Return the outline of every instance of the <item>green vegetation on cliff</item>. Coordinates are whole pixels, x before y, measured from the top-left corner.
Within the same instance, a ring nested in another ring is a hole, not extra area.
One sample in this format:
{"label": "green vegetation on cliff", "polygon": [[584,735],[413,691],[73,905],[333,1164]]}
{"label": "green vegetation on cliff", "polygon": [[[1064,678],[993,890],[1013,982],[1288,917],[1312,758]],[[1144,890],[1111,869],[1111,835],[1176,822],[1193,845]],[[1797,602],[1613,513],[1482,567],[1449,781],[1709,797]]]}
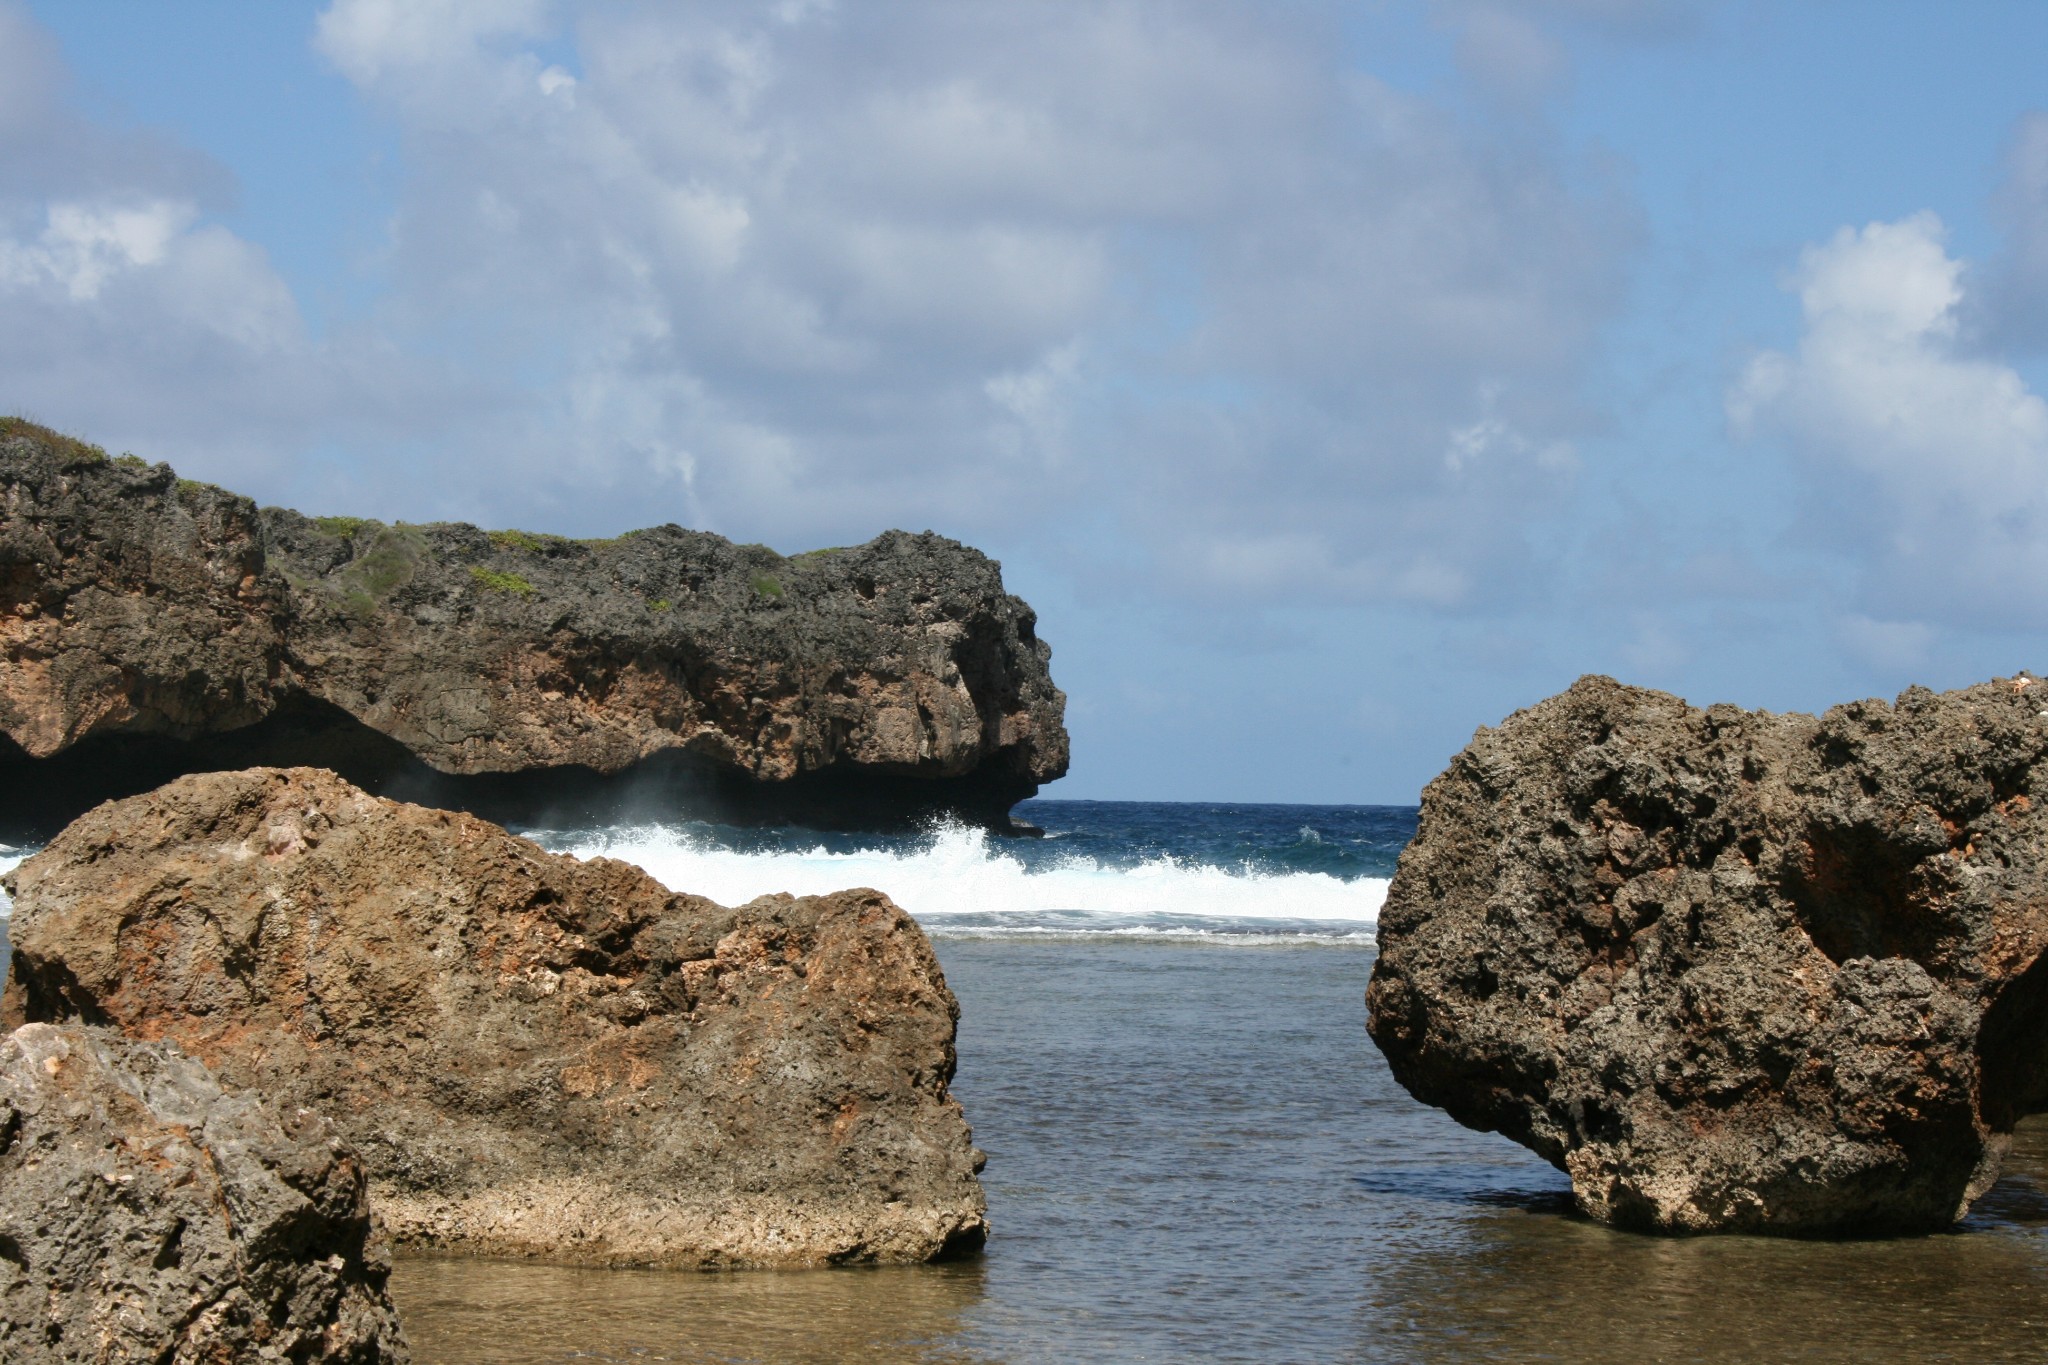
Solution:
{"label": "green vegetation on cliff", "polygon": [[345,540],[353,540],[364,528],[373,524],[370,519],[351,516],[321,516],[310,518],[311,522],[323,533]]}
{"label": "green vegetation on cliff", "polygon": [[472,565],[469,570],[471,576],[477,584],[489,591],[512,593],[522,596],[530,596],[535,590],[532,583],[518,574],[495,571],[481,565]]}
{"label": "green vegetation on cliff", "polygon": [[60,433],[20,416],[0,416],[0,441],[23,437],[34,440],[59,454],[70,464],[106,464],[109,460],[108,453],[103,447]]}

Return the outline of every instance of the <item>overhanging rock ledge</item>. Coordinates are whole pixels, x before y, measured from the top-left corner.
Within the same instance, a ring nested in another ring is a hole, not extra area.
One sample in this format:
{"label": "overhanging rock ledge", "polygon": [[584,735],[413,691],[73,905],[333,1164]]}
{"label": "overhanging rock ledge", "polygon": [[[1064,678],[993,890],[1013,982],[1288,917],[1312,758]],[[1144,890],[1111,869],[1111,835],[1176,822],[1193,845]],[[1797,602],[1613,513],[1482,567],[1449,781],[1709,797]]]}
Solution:
{"label": "overhanging rock ledge", "polygon": [[1064,705],[1030,606],[1004,591],[997,563],[936,534],[886,533],[863,545],[790,556],[670,525],[596,542],[455,524],[397,525],[279,510],[12,419],[0,419],[0,820],[56,826],[100,800],[145,791],[183,772],[300,764],[330,767],[371,790],[509,819],[583,819],[632,808],[825,825],[899,827],[944,814],[1007,831],[1009,808],[1067,770]]}

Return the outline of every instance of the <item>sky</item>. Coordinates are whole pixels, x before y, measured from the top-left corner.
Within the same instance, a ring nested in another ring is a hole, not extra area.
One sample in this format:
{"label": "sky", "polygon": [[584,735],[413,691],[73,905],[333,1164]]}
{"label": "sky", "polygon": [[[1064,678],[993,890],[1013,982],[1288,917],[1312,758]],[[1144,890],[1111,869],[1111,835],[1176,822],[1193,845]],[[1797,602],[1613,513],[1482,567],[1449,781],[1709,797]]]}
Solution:
{"label": "sky", "polygon": [[1596,672],[1688,697],[1789,711],[2048,666],[2048,79],[2048,5],[1870,0],[1089,0],[701,0],[183,0],[0,0],[0,408],[301,511],[601,536],[669,520],[791,552],[928,528],[987,550],[1038,612],[1073,731],[1073,773],[1044,794],[1075,798],[1407,803],[1478,727]]}

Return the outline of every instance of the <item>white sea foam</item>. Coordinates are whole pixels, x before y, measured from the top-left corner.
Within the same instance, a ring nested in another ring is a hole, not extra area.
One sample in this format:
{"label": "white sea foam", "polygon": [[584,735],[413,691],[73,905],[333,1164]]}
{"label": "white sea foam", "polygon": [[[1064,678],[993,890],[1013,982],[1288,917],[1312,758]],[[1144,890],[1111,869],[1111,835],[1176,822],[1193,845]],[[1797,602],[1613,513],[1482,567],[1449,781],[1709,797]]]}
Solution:
{"label": "white sea foam", "polygon": [[[1127,868],[1107,866],[1081,854],[1035,859],[1032,867],[980,830],[948,825],[907,850],[867,849],[839,853],[820,846],[770,851],[736,851],[677,827],[629,826],[593,833],[533,835],[548,847],[583,857],[607,856],[638,864],[666,886],[735,905],[768,893],[821,894],[856,886],[878,887],[939,936],[1065,939],[1110,935],[1171,941],[1263,944],[1370,943],[1388,882],[1375,878],[1347,881],[1322,873],[1284,873],[1212,866],[1156,857]],[[0,845],[0,875],[37,850]],[[0,891],[0,920],[13,908]]]}
{"label": "white sea foam", "polygon": [[837,852],[818,845],[804,850],[737,851],[672,827],[644,826],[573,835],[535,835],[547,846],[583,857],[608,856],[637,864],[668,887],[736,905],[767,893],[818,894],[860,885],[879,888],[936,933],[1058,935],[1111,932],[1157,937],[1200,938],[1254,934],[1262,940],[1369,936],[1389,884],[1383,879],[1342,880],[1324,873],[1283,873],[1192,864],[1160,856],[1123,869],[1078,854],[1024,862],[981,831],[948,825],[907,851],[877,849]]}
{"label": "white sea foam", "polygon": [[[31,854],[35,850],[19,849],[0,843],[0,877],[4,875]],[[0,889],[0,920],[11,915],[12,904],[4,889]]]}

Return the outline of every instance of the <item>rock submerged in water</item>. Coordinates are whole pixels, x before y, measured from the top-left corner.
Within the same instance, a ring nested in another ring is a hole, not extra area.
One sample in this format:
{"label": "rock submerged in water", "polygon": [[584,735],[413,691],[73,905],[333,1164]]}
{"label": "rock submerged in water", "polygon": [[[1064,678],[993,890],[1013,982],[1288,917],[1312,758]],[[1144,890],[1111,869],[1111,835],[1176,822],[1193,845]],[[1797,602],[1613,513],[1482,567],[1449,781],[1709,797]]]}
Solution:
{"label": "rock submerged in water", "polygon": [[378,1213],[401,1244],[595,1264],[721,1266],[923,1261],[979,1247],[986,1233],[978,1154],[950,1085],[958,1009],[921,929],[878,891],[765,898],[735,909],[668,891],[627,863],[553,855],[480,819],[373,798],[321,769],[194,774],[151,794],[94,809],[10,875],[14,958],[3,1009],[6,1021],[81,1019],[176,1043],[233,1083],[327,1115],[362,1154]]}
{"label": "rock submerged in water", "polygon": [[1402,856],[1381,916],[1368,1026],[1400,1083],[1467,1125],[1512,1136],[1567,1171],[1584,1212],[1620,1226],[1664,1232],[1730,1231],[1822,1235],[1931,1231],[1952,1224],[1994,1180],[2015,1121],[2048,1102],[2048,687],[2022,678],[1835,707],[1820,718],[1690,706],[1672,696],[1593,677],[1477,736],[1424,791],[1418,834]]}
{"label": "rock submerged in water", "polygon": [[134,794],[184,772],[312,762],[378,788],[468,808],[516,813],[652,800],[734,819],[892,827],[947,813],[1003,832],[1009,808],[1067,770],[1063,704],[1030,606],[1004,591],[999,564],[939,535],[889,532],[864,545],[792,556],[669,525],[595,542],[453,524],[397,525],[274,509],[12,419],[0,418],[0,817],[29,821],[60,807],[66,819],[107,797]]}
{"label": "rock submerged in water", "polygon": [[12,1362],[165,1362],[268,1361],[354,1365],[396,1365],[410,1359],[384,1286],[389,1267],[375,1236],[359,1162],[323,1119],[289,1107],[273,1112],[251,1096],[229,1093],[200,1065],[165,1044],[137,1042],[97,1028],[31,1024],[0,1041],[0,1359]]}

